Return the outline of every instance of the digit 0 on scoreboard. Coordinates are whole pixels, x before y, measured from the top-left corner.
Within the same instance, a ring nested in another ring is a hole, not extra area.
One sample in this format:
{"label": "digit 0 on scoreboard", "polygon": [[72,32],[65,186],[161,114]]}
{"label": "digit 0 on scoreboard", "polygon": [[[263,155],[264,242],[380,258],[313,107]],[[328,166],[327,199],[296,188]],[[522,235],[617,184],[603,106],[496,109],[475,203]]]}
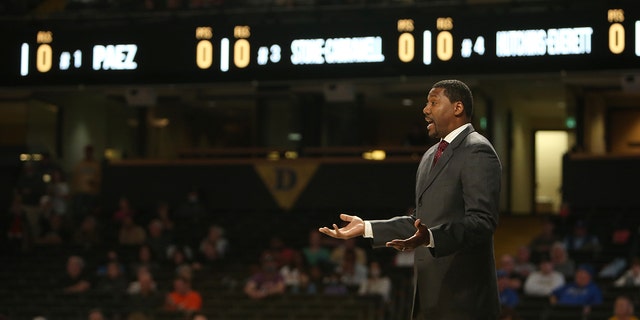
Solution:
{"label": "digit 0 on scoreboard", "polygon": [[50,31],[38,31],[37,36],[37,43],[41,44],[37,47],[36,56],[36,68],[40,73],[45,73],[51,70],[53,63],[53,53],[52,48],[50,45],[53,39],[53,33]]}
{"label": "digit 0 on scoreboard", "polygon": [[624,22],[624,10],[620,9],[610,9],[607,14],[608,18],[608,21],[612,23],[609,28],[609,50],[614,54],[620,54],[624,51],[625,47],[625,31],[624,26],[620,23]]}
{"label": "digit 0 on scoreboard", "polygon": [[244,68],[248,66],[250,62],[250,44],[247,39],[251,35],[249,26],[236,26],[234,29],[234,37],[237,39],[234,45],[234,63],[236,67],[240,68]]}
{"label": "digit 0 on scoreboard", "polygon": [[212,27],[197,27],[195,31],[195,36],[199,41],[196,48],[196,65],[201,69],[208,69],[212,66],[213,62],[213,46],[211,42],[213,36]]}
{"label": "digit 0 on scoreboard", "polygon": [[397,29],[401,33],[398,39],[398,58],[403,62],[407,63],[413,61],[415,54],[415,40],[414,36],[410,32],[414,32],[414,21],[411,19],[401,19],[397,21]]}
{"label": "digit 0 on scoreboard", "polygon": [[453,19],[450,17],[441,17],[437,19],[437,29],[440,30],[436,38],[436,56],[442,61],[447,61],[451,59],[453,55],[453,37],[450,31],[453,27]]}

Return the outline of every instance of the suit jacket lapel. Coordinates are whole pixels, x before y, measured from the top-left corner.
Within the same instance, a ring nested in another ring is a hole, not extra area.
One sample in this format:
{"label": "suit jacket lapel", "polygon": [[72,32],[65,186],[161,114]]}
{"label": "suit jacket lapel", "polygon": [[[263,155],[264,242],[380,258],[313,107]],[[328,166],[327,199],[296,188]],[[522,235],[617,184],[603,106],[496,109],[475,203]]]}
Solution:
{"label": "suit jacket lapel", "polygon": [[470,125],[457,136],[449,145],[442,154],[435,166],[431,166],[437,147],[434,149],[429,149],[422,162],[420,165],[421,169],[425,166],[423,170],[419,171],[418,182],[416,185],[421,187],[418,190],[417,196],[420,197],[432,183],[439,173],[444,167],[446,163],[450,160],[458,147],[468,134],[475,131],[472,125]]}

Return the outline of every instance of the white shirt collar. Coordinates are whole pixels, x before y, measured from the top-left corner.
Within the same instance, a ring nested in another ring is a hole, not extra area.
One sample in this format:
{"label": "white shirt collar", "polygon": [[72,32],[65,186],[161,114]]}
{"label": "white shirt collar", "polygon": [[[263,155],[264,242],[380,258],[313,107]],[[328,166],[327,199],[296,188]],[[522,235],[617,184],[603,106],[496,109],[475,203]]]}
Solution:
{"label": "white shirt collar", "polygon": [[444,140],[449,143],[450,143],[464,130],[471,125],[471,123],[467,123],[457,128],[448,134],[443,140]]}

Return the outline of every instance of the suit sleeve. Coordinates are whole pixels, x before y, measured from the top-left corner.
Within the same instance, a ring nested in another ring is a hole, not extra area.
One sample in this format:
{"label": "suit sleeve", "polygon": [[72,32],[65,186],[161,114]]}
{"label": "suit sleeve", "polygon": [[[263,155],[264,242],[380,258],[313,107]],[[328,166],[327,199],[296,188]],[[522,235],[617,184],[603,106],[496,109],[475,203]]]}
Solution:
{"label": "suit sleeve", "polygon": [[465,212],[462,218],[431,228],[436,248],[430,248],[432,254],[436,257],[446,256],[475,246],[490,243],[498,222],[499,208],[499,197],[501,182],[501,164],[493,148],[487,143],[472,144],[462,166],[460,176],[462,188],[462,198]]}
{"label": "suit sleeve", "polygon": [[414,223],[416,219],[414,215],[409,216],[399,216],[386,220],[374,220],[370,221],[373,233],[372,246],[375,247],[384,247],[387,242],[396,239],[405,239],[415,234],[416,230]]}

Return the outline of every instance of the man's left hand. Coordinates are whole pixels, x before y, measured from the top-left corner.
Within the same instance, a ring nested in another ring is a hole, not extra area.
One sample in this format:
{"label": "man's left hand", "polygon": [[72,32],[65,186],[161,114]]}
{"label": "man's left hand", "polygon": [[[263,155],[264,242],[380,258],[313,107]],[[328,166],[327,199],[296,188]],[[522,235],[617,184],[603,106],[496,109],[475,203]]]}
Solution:
{"label": "man's left hand", "polygon": [[400,251],[412,250],[420,246],[427,246],[430,242],[430,238],[428,229],[426,225],[422,224],[420,219],[417,219],[414,224],[417,230],[415,234],[408,238],[403,240],[397,239],[392,240],[386,243],[386,247],[392,247]]}

